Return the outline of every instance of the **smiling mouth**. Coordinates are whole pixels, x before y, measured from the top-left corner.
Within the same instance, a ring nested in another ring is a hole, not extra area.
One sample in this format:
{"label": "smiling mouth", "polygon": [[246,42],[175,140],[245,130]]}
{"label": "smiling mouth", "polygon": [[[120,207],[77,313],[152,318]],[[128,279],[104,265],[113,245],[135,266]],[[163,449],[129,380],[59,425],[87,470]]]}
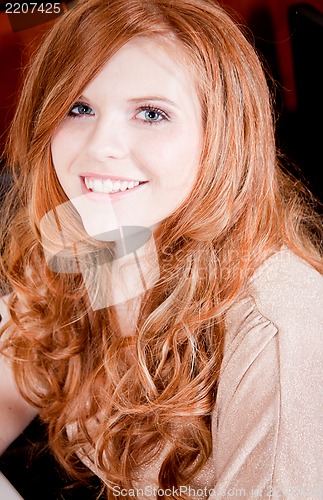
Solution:
{"label": "smiling mouth", "polygon": [[83,177],[84,184],[89,191],[96,193],[110,194],[115,193],[122,192],[133,189],[141,184],[143,184],[147,181],[141,182],[143,181],[135,181],[131,180],[131,181],[120,180],[102,179],[86,177]]}

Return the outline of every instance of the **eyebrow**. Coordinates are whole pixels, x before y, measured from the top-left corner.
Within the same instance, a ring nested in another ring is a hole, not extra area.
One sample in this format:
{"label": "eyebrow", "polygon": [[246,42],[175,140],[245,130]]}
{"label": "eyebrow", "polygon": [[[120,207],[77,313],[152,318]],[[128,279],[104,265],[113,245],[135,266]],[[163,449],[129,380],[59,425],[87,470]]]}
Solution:
{"label": "eyebrow", "polygon": [[[146,101],[157,101],[166,103],[178,109],[179,109],[179,106],[173,101],[162,96],[154,95],[147,96],[144,96],[136,98],[133,98],[129,99],[130,104],[131,103],[138,104],[142,103]],[[78,99],[78,100],[86,102],[89,102],[89,98],[88,100],[85,95],[80,95]]]}
{"label": "eyebrow", "polygon": [[176,108],[178,108],[178,105],[173,101],[166,98],[162,96],[158,96],[154,95],[156,96],[144,96],[142,97],[129,99],[129,102],[138,104],[143,102],[144,101],[158,101],[166,103]]}
{"label": "eyebrow", "polygon": [[85,97],[87,96],[81,95],[80,95],[77,99],[77,100],[86,102],[87,104],[89,101],[90,100]]}
{"label": "eyebrow", "polygon": [[[136,104],[138,104],[149,101],[157,101],[165,103],[170,105],[177,109],[180,109],[178,105],[173,101],[170,100],[165,97],[157,95],[149,95],[147,96],[139,97],[135,97],[131,99],[129,99],[129,102]],[[78,98],[78,100],[87,103],[91,102],[90,101],[87,97],[82,94]]]}

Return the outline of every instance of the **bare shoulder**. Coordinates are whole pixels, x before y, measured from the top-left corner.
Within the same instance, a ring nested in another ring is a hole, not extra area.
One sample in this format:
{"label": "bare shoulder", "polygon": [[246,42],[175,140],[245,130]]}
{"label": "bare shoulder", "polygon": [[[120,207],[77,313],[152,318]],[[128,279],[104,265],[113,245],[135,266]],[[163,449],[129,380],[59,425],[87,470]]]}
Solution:
{"label": "bare shoulder", "polygon": [[[14,378],[10,359],[0,353],[0,455],[7,447],[23,430],[28,424],[37,414],[37,410],[27,403],[22,396],[19,391]],[[0,308],[1,320],[0,327],[4,326],[10,318],[8,307],[8,300],[9,296],[0,297]]]}
{"label": "bare shoulder", "polygon": [[1,328],[9,319],[8,305],[7,303],[10,296],[11,295],[8,295],[4,296],[0,296],[0,316],[1,314],[0,323]]}

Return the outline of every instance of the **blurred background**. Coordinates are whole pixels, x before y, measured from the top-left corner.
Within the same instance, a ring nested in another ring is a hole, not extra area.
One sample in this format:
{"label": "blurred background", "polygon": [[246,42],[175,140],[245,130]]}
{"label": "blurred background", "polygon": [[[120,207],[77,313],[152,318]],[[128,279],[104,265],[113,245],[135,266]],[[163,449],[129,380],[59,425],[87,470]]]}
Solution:
{"label": "blurred background", "polygon": [[[306,3],[299,3],[294,0],[226,0],[221,3],[231,14],[241,26],[258,51],[268,72],[272,76],[268,79],[271,90],[275,96],[277,124],[277,142],[280,152],[288,158],[288,167],[295,176],[303,181],[316,197],[323,201],[323,36],[323,0],[310,0]],[[76,1],[56,2],[56,12],[50,8],[48,12],[20,13],[6,13],[9,3],[0,0],[0,155],[3,149],[16,104],[26,68],[44,35],[62,13],[74,5]],[[67,485],[72,483],[59,468],[46,449],[46,430],[35,420],[27,430],[7,451],[0,460],[0,468],[26,500],[87,499],[96,498],[100,488],[96,480],[85,488],[80,487],[70,490]],[[0,195],[5,196],[10,180],[3,172],[3,159],[0,163]]]}
{"label": "blurred background", "polygon": [[[299,3],[294,0],[225,0],[221,3],[239,23],[260,54],[266,68],[274,79],[275,85],[270,82],[271,90],[275,93],[277,124],[277,140],[280,151],[289,158],[292,173],[303,180],[316,196],[323,200],[323,156],[322,152],[323,132],[323,78],[321,69],[323,58],[323,0],[310,0],[306,3]],[[19,93],[25,69],[46,32],[60,15],[67,9],[72,8],[77,0],[52,3],[33,2],[37,4],[57,6],[45,12],[8,13],[8,2],[0,0],[0,64],[2,76],[0,80],[0,153],[2,152]],[[0,164],[0,183],[4,197],[7,182]]]}

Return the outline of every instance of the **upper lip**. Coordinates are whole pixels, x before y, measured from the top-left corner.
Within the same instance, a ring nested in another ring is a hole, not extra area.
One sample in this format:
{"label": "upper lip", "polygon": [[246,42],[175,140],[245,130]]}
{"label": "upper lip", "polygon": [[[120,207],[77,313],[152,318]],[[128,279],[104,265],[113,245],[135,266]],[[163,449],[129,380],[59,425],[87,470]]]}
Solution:
{"label": "upper lip", "polygon": [[121,176],[116,176],[91,172],[84,172],[86,173],[81,173],[80,176],[84,178],[90,178],[105,179],[103,180],[109,179],[113,181],[117,181],[117,180],[130,182],[133,181],[146,182],[146,181],[138,179],[139,178],[128,178]]}

